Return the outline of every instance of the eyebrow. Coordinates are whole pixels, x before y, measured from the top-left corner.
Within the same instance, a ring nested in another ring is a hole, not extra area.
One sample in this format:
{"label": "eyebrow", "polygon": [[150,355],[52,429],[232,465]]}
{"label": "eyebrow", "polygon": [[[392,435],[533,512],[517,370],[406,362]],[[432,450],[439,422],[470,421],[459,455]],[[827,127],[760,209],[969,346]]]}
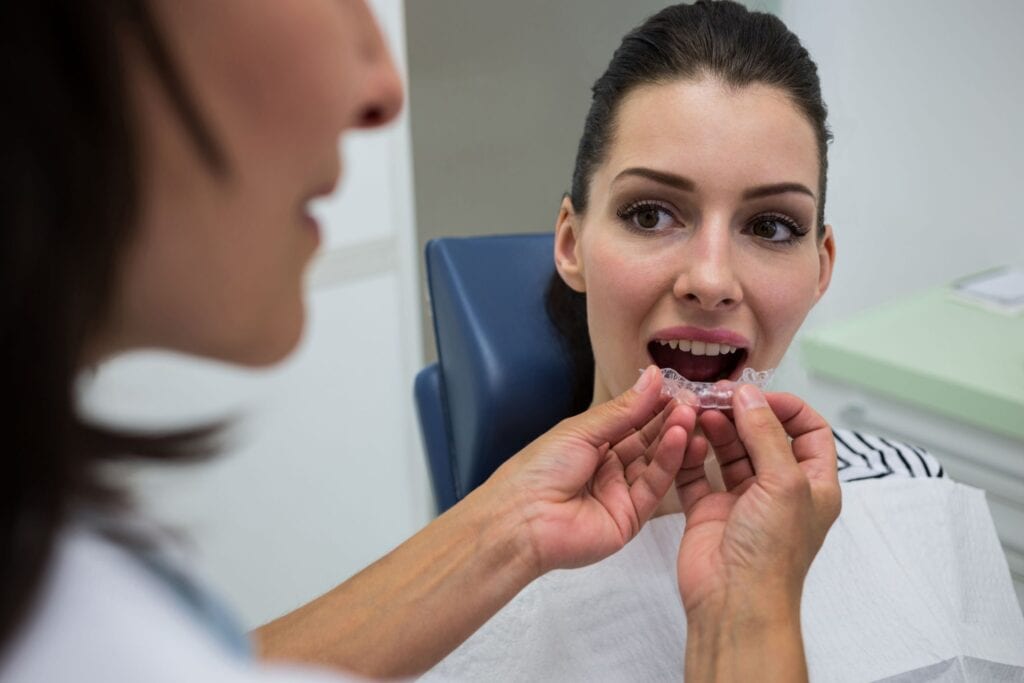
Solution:
{"label": "eyebrow", "polygon": [[[644,167],[631,167],[622,171],[613,179],[612,184],[624,177],[633,176],[645,178],[687,192],[695,192],[697,186],[695,182],[689,178],[671,173]],[[773,184],[753,187],[744,191],[742,198],[747,200],[794,192],[804,194],[816,201],[816,196],[808,187],[800,183],[791,182]]]}
{"label": "eyebrow", "polygon": [[746,200],[793,192],[805,194],[816,200],[815,194],[803,184],[792,182],[781,183],[761,186],[751,188],[745,191],[742,198]]}
{"label": "eyebrow", "polygon": [[694,192],[696,189],[696,184],[693,180],[671,173],[656,170],[644,167],[631,167],[622,171],[613,179],[612,184],[614,184],[624,177],[630,176],[634,176],[646,178],[662,184],[667,185],[686,192]]}

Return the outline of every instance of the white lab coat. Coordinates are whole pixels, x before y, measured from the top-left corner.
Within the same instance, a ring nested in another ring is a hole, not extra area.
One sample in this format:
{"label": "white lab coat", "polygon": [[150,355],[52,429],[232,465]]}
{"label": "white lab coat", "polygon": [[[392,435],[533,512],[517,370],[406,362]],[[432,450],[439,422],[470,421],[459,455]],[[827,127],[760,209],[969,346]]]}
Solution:
{"label": "white lab coat", "polygon": [[66,681],[80,683],[173,683],[328,683],[354,679],[307,670],[261,666],[250,657],[244,657],[226,647],[178,596],[175,589],[125,548],[100,535],[88,525],[79,524],[62,532],[35,609],[0,661],[0,683],[56,683]]}

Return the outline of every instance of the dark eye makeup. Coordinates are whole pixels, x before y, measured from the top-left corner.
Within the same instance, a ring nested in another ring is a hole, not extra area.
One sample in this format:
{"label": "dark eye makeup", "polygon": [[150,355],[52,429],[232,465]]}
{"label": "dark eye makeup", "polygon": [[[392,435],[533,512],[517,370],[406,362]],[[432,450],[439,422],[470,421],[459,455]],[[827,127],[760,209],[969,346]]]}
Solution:
{"label": "dark eye makeup", "polygon": [[[658,234],[671,227],[684,227],[685,223],[678,219],[672,205],[658,200],[644,199],[626,203],[616,210],[616,216],[627,230],[642,235],[653,235]],[[800,242],[809,232],[799,221],[783,213],[768,211],[759,213],[746,222],[742,232],[774,246],[788,246]]]}

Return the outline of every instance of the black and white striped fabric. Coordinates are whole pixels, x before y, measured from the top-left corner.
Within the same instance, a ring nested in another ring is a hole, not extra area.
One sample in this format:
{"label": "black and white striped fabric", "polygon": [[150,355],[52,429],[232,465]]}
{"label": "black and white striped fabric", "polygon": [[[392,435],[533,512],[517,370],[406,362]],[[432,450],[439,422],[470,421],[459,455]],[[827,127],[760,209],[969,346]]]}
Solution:
{"label": "black and white striped fabric", "polygon": [[839,481],[843,483],[879,479],[889,477],[934,478],[946,478],[945,472],[935,457],[922,448],[895,440],[848,430],[834,429],[833,433],[836,443]]}

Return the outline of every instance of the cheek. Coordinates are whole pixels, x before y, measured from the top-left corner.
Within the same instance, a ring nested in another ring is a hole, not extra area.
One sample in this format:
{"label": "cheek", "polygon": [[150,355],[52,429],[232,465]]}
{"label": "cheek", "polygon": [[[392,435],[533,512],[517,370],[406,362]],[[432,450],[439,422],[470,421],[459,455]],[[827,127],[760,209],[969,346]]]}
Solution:
{"label": "cheek", "polygon": [[818,269],[817,262],[803,257],[796,262],[790,261],[783,266],[760,270],[756,279],[748,289],[748,298],[751,306],[760,322],[760,330],[764,340],[776,350],[780,358],[815,303]]}
{"label": "cheek", "polygon": [[632,368],[638,348],[638,340],[643,333],[645,318],[652,309],[662,288],[658,283],[657,269],[650,268],[647,260],[630,253],[611,240],[602,240],[586,246],[583,253],[588,305],[588,322],[597,362],[600,366],[611,367],[617,363],[626,363]]}
{"label": "cheek", "polygon": [[208,45],[198,57],[203,88],[217,126],[217,138],[225,141],[238,167],[260,164],[271,165],[279,179],[297,170],[308,172],[309,154],[316,161],[324,148],[330,153],[353,101],[357,78],[353,70],[358,42],[331,2],[306,2],[300,10],[288,3],[268,3],[257,8],[240,7],[244,20],[234,17],[234,26],[222,31],[231,37],[230,48],[220,44]]}

